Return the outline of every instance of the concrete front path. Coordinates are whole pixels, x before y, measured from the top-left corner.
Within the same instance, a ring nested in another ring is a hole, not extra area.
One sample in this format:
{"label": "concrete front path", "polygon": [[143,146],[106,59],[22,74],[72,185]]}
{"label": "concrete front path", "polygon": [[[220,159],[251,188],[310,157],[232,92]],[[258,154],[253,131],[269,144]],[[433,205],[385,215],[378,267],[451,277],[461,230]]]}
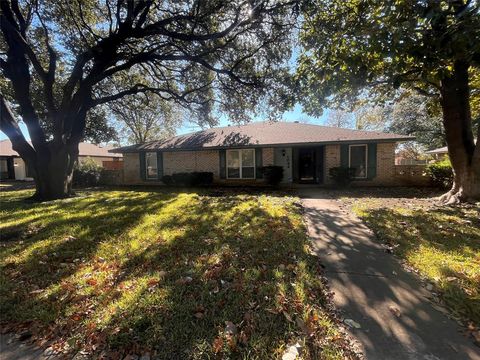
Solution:
{"label": "concrete front path", "polygon": [[403,270],[398,261],[391,255],[387,254],[379,243],[373,238],[373,234],[359,219],[349,212],[341,209],[337,201],[330,198],[326,190],[312,189],[303,189],[299,192],[303,202],[308,231],[315,249],[325,269],[331,288],[334,293],[334,303],[346,319],[352,319],[362,327],[351,329],[351,335],[359,341],[368,360],[420,359],[430,360],[443,359],[480,359],[480,349],[461,333],[458,325],[432,306],[428,299],[430,295],[415,276]]}

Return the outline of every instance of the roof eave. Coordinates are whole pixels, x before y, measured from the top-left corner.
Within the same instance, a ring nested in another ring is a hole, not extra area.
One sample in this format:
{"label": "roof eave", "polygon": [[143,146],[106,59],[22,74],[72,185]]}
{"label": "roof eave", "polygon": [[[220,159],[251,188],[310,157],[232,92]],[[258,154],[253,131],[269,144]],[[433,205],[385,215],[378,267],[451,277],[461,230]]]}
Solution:
{"label": "roof eave", "polygon": [[133,153],[157,151],[191,151],[214,150],[232,149],[236,148],[255,147],[274,147],[297,146],[311,146],[326,145],[346,143],[372,143],[370,142],[380,143],[397,142],[412,141],[416,138],[412,136],[403,136],[401,137],[378,139],[369,139],[347,140],[338,140],[315,142],[287,143],[252,144],[244,144],[232,146],[219,146],[197,147],[174,147],[170,148],[166,147],[160,147],[149,149],[139,149],[138,146],[144,145],[142,144],[108,150],[112,153]]}

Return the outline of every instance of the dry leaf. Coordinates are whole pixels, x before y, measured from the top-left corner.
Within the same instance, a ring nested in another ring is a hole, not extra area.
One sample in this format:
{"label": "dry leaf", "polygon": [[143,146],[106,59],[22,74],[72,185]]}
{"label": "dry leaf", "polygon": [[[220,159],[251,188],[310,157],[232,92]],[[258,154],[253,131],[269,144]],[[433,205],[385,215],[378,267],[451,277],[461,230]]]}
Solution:
{"label": "dry leaf", "polygon": [[97,284],[97,280],[96,280],[92,278],[91,278],[87,280],[86,283],[91,286],[96,286]]}
{"label": "dry leaf", "polygon": [[361,328],[361,325],[357,322],[352,319],[345,319],[344,322],[346,324],[352,328],[356,328],[357,329]]}
{"label": "dry leaf", "polygon": [[225,330],[225,334],[229,334],[233,335],[237,334],[237,329],[236,325],[232,322],[230,321],[226,321],[225,324],[226,325]]}
{"label": "dry leaf", "polygon": [[401,312],[400,311],[397,307],[393,306],[389,306],[389,311],[394,315],[397,317],[400,317],[401,316]]}
{"label": "dry leaf", "polygon": [[300,356],[301,347],[300,344],[298,344],[298,341],[296,344],[289,347],[286,350],[282,357],[282,360],[293,360],[298,359],[296,358]]}
{"label": "dry leaf", "polygon": [[159,282],[159,279],[150,279],[147,284],[149,288],[157,286]]}
{"label": "dry leaf", "polygon": [[217,354],[221,352],[223,347],[223,339],[220,337],[216,337],[218,338],[215,338],[212,345],[212,349],[215,354]]}
{"label": "dry leaf", "polygon": [[80,315],[79,314],[75,314],[71,316],[71,319],[75,321],[80,321],[82,319]]}
{"label": "dry leaf", "polygon": [[287,320],[287,321],[292,322],[293,322],[292,318],[291,317],[287,312],[283,312],[283,314]]}

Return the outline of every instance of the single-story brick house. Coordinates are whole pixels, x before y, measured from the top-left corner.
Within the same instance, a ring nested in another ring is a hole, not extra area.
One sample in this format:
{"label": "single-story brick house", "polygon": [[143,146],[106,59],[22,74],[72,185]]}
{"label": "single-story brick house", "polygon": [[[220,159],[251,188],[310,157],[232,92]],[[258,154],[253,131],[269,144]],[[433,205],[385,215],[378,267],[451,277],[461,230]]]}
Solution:
{"label": "single-story brick house", "polygon": [[235,125],[210,129],[173,137],[163,141],[155,141],[118,148],[109,151],[123,154],[124,162],[124,184],[132,184],[161,183],[162,176],[182,172],[212,172],[216,183],[253,183],[262,181],[261,167],[269,165],[283,166],[284,172],[283,183],[310,183],[327,184],[331,181],[328,176],[330,168],[342,166],[355,168],[357,181],[367,185],[395,185],[395,148],[397,142],[411,140],[411,137],[388,133],[355,130],[292,122],[256,122],[245,125]]}
{"label": "single-story brick house", "polygon": [[[13,149],[10,139],[0,140],[0,180],[33,180],[29,173],[28,169],[25,165],[25,163],[18,153]],[[123,159],[121,154],[108,153],[114,147],[110,146],[101,146],[83,142],[79,144],[79,154],[78,161],[81,162],[88,158],[92,159],[99,165],[105,167],[105,163],[119,162]]]}

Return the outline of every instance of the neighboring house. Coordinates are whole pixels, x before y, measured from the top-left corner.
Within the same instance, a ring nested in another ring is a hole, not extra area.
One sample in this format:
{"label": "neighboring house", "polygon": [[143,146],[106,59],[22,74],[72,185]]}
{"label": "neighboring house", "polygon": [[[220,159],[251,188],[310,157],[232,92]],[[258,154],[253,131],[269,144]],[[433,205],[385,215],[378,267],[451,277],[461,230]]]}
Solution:
{"label": "neighboring house", "polygon": [[212,172],[217,183],[231,183],[236,184],[257,182],[262,178],[261,166],[276,165],[284,167],[284,183],[327,183],[331,181],[328,175],[330,167],[355,167],[358,182],[375,185],[395,185],[395,152],[396,142],[409,140],[413,137],[386,133],[345,129],[292,122],[258,122],[245,125],[220,127],[174,137],[163,141],[156,141],[118,148],[109,151],[124,154],[124,180],[126,184],[160,183],[163,175],[170,175],[174,173],[199,171]]}
{"label": "neighboring house", "polygon": [[435,160],[440,160],[446,158],[448,155],[448,149],[447,146],[443,147],[424,152],[429,155],[432,155]]}
{"label": "neighboring house", "polygon": [[[3,180],[9,179],[14,180],[31,180],[32,178],[23,160],[16,151],[13,150],[11,141],[9,139],[0,141],[0,179]],[[101,166],[103,166],[112,161],[118,162],[122,160],[122,154],[113,154],[108,151],[114,148],[111,146],[100,146],[88,143],[79,143],[79,160],[80,162],[88,158],[92,159]]]}

